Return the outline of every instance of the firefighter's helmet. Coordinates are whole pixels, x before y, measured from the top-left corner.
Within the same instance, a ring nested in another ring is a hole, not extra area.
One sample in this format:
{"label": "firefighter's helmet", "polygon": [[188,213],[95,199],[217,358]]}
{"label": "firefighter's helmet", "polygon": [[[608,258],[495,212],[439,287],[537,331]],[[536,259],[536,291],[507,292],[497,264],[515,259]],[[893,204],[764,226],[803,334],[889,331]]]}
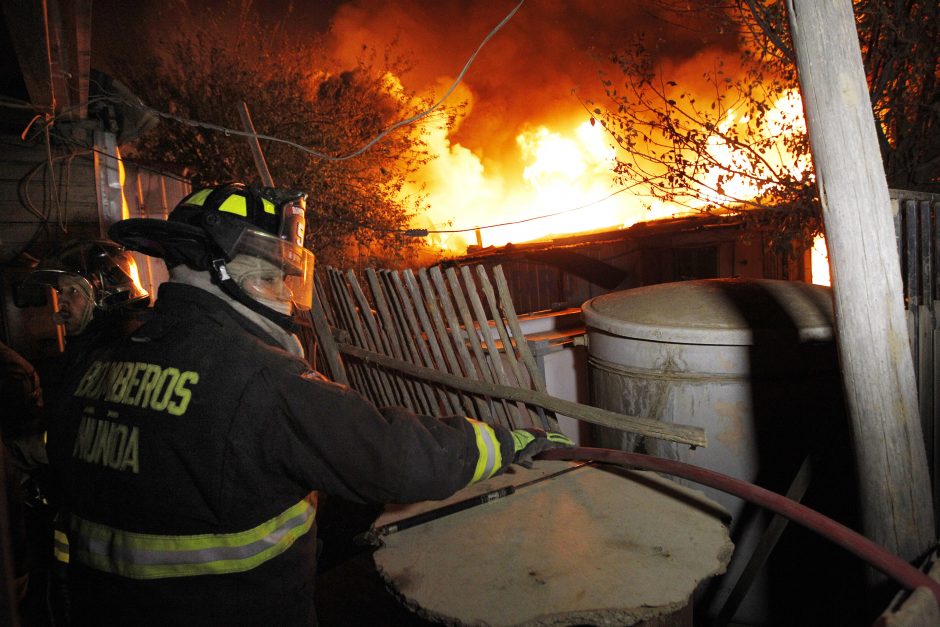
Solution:
{"label": "firefighter's helmet", "polygon": [[126,306],[144,304],[149,298],[148,292],[141,286],[136,262],[131,254],[121,246],[112,241],[104,240],[73,240],[60,246],[43,258],[30,275],[28,283],[47,285],[58,290],[62,278],[69,278],[77,281],[96,308],[107,311]]}
{"label": "firefighter's helmet", "polygon": [[[279,304],[289,303],[300,309],[309,309],[312,300],[314,256],[304,245],[306,194],[300,191],[250,186],[239,183],[226,184],[197,190],[181,200],[166,221],[150,219],[128,219],[112,225],[108,232],[111,237],[131,249],[165,259],[169,266],[184,264],[198,270],[208,270],[227,293],[252,308],[259,302],[284,314]],[[282,324],[285,320],[269,315],[270,311],[260,310],[264,314]],[[254,303],[244,300],[246,294]]]}

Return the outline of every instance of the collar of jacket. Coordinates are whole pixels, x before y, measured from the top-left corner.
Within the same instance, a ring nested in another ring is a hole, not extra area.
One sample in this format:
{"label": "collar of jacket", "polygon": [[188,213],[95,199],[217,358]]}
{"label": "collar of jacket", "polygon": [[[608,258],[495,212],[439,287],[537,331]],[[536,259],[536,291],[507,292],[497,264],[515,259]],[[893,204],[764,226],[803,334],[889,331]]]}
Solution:
{"label": "collar of jacket", "polygon": [[154,308],[159,313],[168,313],[172,311],[179,311],[178,307],[182,304],[182,309],[190,310],[194,307],[200,309],[207,317],[224,316],[233,321],[245,331],[266,343],[280,349],[284,350],[283,346],[269,333],[252,321],[241,315],[228,303],[223,299],[198,287],[182,283],[166,282],[159,287],[158,294]]}

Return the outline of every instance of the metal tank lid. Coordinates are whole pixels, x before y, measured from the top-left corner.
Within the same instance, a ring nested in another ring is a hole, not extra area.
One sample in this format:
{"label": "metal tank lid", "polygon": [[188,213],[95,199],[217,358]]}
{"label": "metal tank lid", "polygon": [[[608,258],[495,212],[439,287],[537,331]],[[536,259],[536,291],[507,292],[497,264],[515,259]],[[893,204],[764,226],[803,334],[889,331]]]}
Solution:
{"label": "metal tank lid", "polygon": [[608,294],[591,299],[583,304],[582,311],[586,325],[618,336],[662,342],[720,345],[751,345],[788,338],[799,341],[831,341],[833,320],[831,288],[799,282],[761,279],[705,279],[652,285]]}

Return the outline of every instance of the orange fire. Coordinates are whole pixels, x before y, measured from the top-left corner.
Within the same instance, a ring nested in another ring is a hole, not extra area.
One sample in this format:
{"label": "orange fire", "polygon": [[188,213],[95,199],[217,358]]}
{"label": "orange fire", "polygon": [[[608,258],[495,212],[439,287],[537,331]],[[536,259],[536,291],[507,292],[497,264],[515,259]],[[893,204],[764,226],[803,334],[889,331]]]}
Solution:
{"label": "orange fire", "polygon": [[637,197],[619,191],[613,182],[612,171],[614,152],[602,128],[585,121],[575,120],[552,129],[544,124],[524,131],[515,137],[522,177],[512,181],[500,164],[488,163],[460,144],[452,144],[442,129],[432,131],[431,144],[438,156],[426,168],[422,176],[431,209],[417,220],[415,227],[459,232],[432,234],[430,243],[452,254],[463,254],[468,244],[480,243],[484,246],[496,246],[548,238],[553,235],[626,227],[642,220],[671,215],[676,210],[648,211]]}
{"label": "orange fire", "polygon": [[[458,143],[452,143],[445,128],[431,129],[429,142],[436,155],[421,174],[431,210],[417,218],[413,226],[433,231],[428,244],[453,255],[465,254],[468,244],[494,246],[545,239],[557,235],[627,227],[640,221],[670,217],[688,210],[661,202],[650,208],[628,190],[619,190],[613,183],[612,167],[616,151],[602,127],[583,120],[583,115],[551,128],[546,124],[533,127],[516,135],[519,177],[511,178],[499,163],[488,162]],[[794,174],[805,170],[806,162],[788,163],[783,144],[787,124],[802,124],[802,104],[798,92],[790,92],[781,97],[770,110],[764,132],[776,141],[765,159],[776,169],[787,169]],[[705,177],[698,207],[708,202],[734,204],[758,197],[765,187],[741,175],[723,181],[722,194],[712,191],[720,173],[717,167]],[[744,156],[714,136],[707,149],[713,158],[731,169],[746,169]],[[818,238],[812,254],[813,282],[821,284],[830,283],[824,239]],[[744,133],[752,121],[731,111],[726,118],[724,132],[734,124]]]}

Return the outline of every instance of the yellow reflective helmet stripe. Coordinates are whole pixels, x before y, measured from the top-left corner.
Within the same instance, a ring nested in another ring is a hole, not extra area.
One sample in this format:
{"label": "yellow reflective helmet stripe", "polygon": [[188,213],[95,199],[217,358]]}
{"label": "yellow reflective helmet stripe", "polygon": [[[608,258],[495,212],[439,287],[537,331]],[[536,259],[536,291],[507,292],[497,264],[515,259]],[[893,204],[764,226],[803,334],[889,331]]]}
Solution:
{"label": "yellow reflective helmet stripe", "polygon": [[470,418],[466,418],[473,428],[475,433],[475,438],[478,451],[478,458],[474,473],[470,483],[474,483],[492,476],[503,466],[499,441],[493,428],[485,423]]}
{"label": "yellow reflective helmet stripe", "polygon": [[[219,211],[230,213],[243,217],[247,217],[247,201],[245,196],[237,193],[233,193],[226,198],[218,207]],[[206,188],[195,192],[186,199],[186,205],[202,206],[214,189],[210,188]],[[275,215],[277,212],[277,206],[271,201],[262,197],[262,206],[265,213]]]}
{"label": "yellow reflective helmet stripe", "polygon": [[65,532],[59,529],[54,529],[53,557],[56,561],[67,564],[69,563],[69,543]]}
{"label": "yellow reflective helmet stripe", "polygon": [[76,517],[72,520],[71,556],[75,561],[95,569],[133,579],[146,579],[235,573],[250,570],[282,553],[312,528],[316,511],[313,494],[275,517],[249,530],[229,534],[164,535],[129,532]]}
{"label": "yellow reflective helmet stripe", "polygon": [[246,199],[244,196],[237,194],[233,194],[229,196],[219,205],[218,210],[224,212],[231,213],[243,217],[247,217],[247,204]]}
{"label": "yellow reflective helmet stripe", "polygon": [[206,199],[211,193],[214,190],[206,188],[198,191],[194,193],[186,199],[186,204],[201,206],[203,205]]}

